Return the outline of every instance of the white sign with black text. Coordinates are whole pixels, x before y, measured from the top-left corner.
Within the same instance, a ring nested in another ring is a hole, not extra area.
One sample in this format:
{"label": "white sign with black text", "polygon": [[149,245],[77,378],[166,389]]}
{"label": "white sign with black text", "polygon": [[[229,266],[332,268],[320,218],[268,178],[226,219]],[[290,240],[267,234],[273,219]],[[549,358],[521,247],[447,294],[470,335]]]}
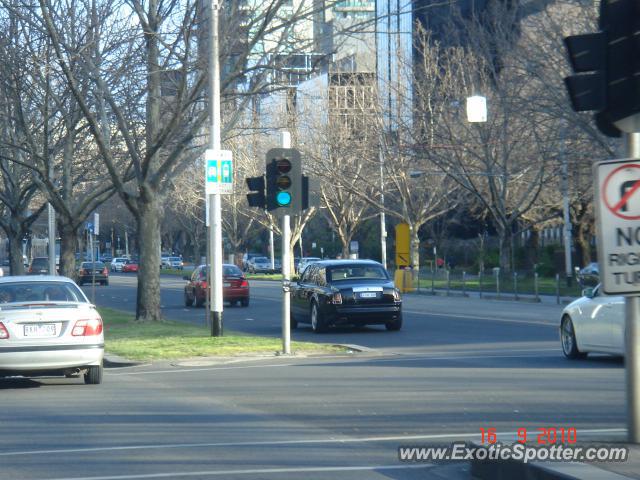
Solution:
{"label": "white sign with black text", "polygon": [[600,278],[604,292],[608,294],[625,295],[640,295],[640,159],[628,159],[599,162],[594,165],[594,170],[596,218],[599,268]]}

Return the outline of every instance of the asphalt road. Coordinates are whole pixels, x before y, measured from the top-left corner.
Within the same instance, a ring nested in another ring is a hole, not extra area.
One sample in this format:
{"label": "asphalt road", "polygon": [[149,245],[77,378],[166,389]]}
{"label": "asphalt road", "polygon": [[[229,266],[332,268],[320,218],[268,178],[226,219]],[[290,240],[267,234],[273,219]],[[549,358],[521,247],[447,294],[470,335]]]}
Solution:
{"label": "asphalt road", "polygon": [[[374,350],[356,355],[311,358],[203,359],[107,370],[103,386],[86,386],[73,379],[9,380],[1,383],[0,479],[152,479],[156,478],[347,479],[444,479],[469,478],[466,464],[401,464],[396,449],[402,445],[447,444],[454,440],[479,440],[480,428],[496,428],[502,440],[512,440],[518,428],[527,428],[534,437],[540,427],[577,427],[579,439],[623,439],[625,418],[623,365],[620,360],[596,356],[577,363],[562,358],[557,339],[557,318],[561,307],[438,297],[406,296],[405,323],[401,332],[388,332],[383,328],[343,329],[316,336],[307,326],[294,331],[294,339],[361,345]],[[225,329],[276,336],[280,335],[278,284],[253,282],[250,308],[225,308]],[[168,318],[204,324],[204,310],[182,306],[181,279],[163,278],[163,310]],[[108,287],[96,287],[96,303],[134,311],[135,277],[115,276]]]}

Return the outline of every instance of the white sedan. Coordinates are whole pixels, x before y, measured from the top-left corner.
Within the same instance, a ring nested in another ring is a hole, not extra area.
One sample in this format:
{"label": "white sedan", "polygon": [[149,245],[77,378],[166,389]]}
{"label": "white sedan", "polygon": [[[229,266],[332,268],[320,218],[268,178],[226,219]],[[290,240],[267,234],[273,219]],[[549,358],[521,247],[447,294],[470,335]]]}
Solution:
{"label": "white sedan", "polygon": [[0,278],[0,376],[16,376],[64,375],[68,377],[84,376],[84,382],[88,384],[98,384],[102,382],[104,347],[103,323],[100,315],[81,290],[71,279],[59,276],[12,276]]}
{"label": "white sedan", "polygon": [[599,284],[596,288],[588,288],[583,291],[583,296],[565,307],[562,313],[560,329],[560,338],[563,352],[566,357],[571,359],[584,358],[589,352],[610,354],[618,356],[624,356],[625,304],[624,297],[606,295]]}

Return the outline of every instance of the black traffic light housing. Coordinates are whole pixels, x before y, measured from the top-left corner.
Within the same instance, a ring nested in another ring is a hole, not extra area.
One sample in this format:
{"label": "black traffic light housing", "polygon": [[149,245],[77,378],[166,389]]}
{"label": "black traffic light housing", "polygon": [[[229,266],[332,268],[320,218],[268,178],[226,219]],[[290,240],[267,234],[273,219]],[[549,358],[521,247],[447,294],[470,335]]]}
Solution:
{"label": "black traffic light housing", "polygon": [[265,182],[264,176],[257,177],[250,177],[246,178],[246,182],[249,189],[251,193],[247,194],[247,199],[249,207],[254,207],[262,209],[266,209]]}
{"label": "black traffic light housing", "polygon": [[290,215],[300,213],[303,209],[303,185],[302,166],[300,154],[298,150],[290,148],[275,148],[268,151],[266,157],[266,210],[286,215]]}
{"label": "black traffic light housing", "polygon": [[564,79],[575,111],[596,111],[596,124],[601,132],[609,136],[618,137],[621,133],[621,121],[640,112],[640,0],[601,0],[599,25],[602,30],[595,33],[566,37],[565,42],[571,64],[576,74]]}

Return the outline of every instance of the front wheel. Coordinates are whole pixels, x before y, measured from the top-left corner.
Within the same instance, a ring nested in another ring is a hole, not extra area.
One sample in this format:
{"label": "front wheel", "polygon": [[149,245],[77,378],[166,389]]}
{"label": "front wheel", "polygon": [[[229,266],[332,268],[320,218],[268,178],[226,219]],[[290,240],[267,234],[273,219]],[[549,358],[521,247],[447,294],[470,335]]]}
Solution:
{"label": "front wheel", "polygon": [[571,318],[566,316],[562,319],[560,332],[561,342],[563,353],[567,359],[580,359],[586,357],[586,353],[581,352],[578,350],[574,327]]}
{"label": "front wheel", "polygon": [[84,375],[84,380],[85,384],[101,384],[103,375],[103,365],[93,366],[88,367],[86,372]]}
{"label": "front wheel", "polygon": [[185,292],[184,295],[184,302],[186,307],[191,307],[193,304],[193,298],[189,296],[187,292]]}
{"label": "front wheel", "polygon": [[326,326],[323,319],[319,309],[315,301],[311,305],[311,324],[312,330],[316,333],[322,333],[326,331]]}

